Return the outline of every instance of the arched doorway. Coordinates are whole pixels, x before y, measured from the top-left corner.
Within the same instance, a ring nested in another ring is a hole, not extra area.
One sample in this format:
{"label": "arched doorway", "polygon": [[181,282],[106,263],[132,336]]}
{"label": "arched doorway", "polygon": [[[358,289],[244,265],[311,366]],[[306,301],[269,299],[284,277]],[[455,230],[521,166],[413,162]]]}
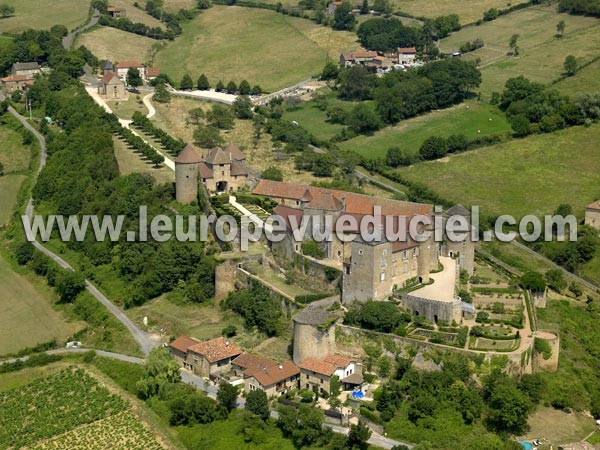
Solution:
{"label": "arched doorway", "polygon": [[220,181],[216,183],[216,187],[217,193],[220,193],[227,192],[227,181]]}

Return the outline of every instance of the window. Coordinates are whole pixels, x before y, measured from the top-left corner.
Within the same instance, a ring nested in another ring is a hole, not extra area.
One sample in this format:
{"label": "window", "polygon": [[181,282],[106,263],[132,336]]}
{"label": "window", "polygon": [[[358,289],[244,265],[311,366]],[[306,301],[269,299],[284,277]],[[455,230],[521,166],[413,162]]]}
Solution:
{"label": "window", "polygon": [[345,272],[348,276],[350,274],[351,270],[351,269],[350,265],[346,265],[345,268]]}
{"label": "window", "polygon": [[382,254],[384,258],[385,257],[387,256],[387,249],[384,249]]}
{"label": "window", "polygon": [[363,251],[364,250],[360,249],[358,250],[358,254],[362,256],[363,255]]}
{"label": "window", "polygon": [[408,257],[408,252],[405,250],[403,253],[403,259],[405,259],[405,261]]}
{"label": "window", "polygon": [[417,254],[417,248],[414,248],[413,251],[413,256],[414,258]]}
{"label": "window", "polygon": [[385,281],[385,272],[381,272],[380,276],[380,280],[381,282]]}

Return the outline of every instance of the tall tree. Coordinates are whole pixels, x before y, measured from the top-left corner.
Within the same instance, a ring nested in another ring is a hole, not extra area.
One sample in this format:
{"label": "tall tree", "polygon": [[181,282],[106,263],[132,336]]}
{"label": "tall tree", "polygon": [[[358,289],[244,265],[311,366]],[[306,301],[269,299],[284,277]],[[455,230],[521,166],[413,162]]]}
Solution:
{"label": "tall tree", "polygon": [[556,27],[558,33],[561,38],[564,36],[564,32],[566,27],[566,24],[564,20],[562,20],[558,22]]}
{"label": "tall tree", "polygon": [[564,69],[568,76],[572,76],[576,74],[577,68],[577,61],[575,56],[573,55],[568,55],[565,60],[564,63]]}
{"label": "tall tree", "polygon": [[367,442],[371,435],[372,434],[368,427],[367,427],[362,423],[360,422],[356,425],[351,425],[350,430],[348,436],[347,444],[346,448],[352,449],[365,450],[369,448],[369,444]]}
{"label": "tall tree", "polygon": [[219,386],[219,389],[217,393],[217,400],[220,405],[225,408],[228,413],[232,411],[235,407],[237,399],[238,393],[238,389],[234,386],[224,381],[222,381]]}
{"label": "tall tree", "polygon": [[14,14],[15,10],[15,8],[14,7],[7,4],[0,4],[0,14],[3,18],[8,17]]}
{"label": "tall tree", "polygon": [[141,77],[138,69],[132,67],[130,68],[129,68],[126,75],[126,79],[127,85],[128,85],[135,89],[140,86],[143,85],[143,81]]}
{"label": "tall tree", "polygon": [[509,47],[510,47],[512,51],[514,56],[517,56],[519,53],[518,40],[520,36],[517,34],[513,34],[510,39],[509,42]]}
{"label": "tall tree", "polygon": [[209,90],[210,88],[210,84],[205,74],[203,72],[198,79],[197,84],[197,89],[200,90]]}
{"label": "tall tree", "polygon": [[333,23],[332,28],[336,30],[343,30],[352,31],[356,24],[356,17],[352,14],[353,6],[349,3],[345,3],[345,2],[335,8]]}
{"label": "tall tree", "polygon": [[242,80],[242,81],[239,86],[239,91],[240,95],[249,95],[251,92],[251,87],[247,80]]}
{"label": "tall tree", "polygon": [[245,409],[255,414],[265,421],[269,418],[270,413],[269,408],[269,404],[266,393],[261,390],[255,390],[249,392],[246,397]]}
{"label": "tall tree", "polygon": [[181,89],[184,90],[192,90],[193,88],[193,81],[190,75],[186,73],[182,78],[180,85]]}

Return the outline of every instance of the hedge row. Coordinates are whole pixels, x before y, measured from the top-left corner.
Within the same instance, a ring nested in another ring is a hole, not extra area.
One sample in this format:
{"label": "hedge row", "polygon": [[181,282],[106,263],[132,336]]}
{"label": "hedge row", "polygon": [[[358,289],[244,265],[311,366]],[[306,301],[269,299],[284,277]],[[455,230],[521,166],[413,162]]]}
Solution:
{"label": "hedge row", "polygon": [[177,156],[182,151],[186,144],[181,139],[177,139],[171,136],[163,130],[157,127],[146,117],[141,112],[137,111],[132,116],[133,121],[132,125],[142,130],[160,141],[164,148],[172,155]]}

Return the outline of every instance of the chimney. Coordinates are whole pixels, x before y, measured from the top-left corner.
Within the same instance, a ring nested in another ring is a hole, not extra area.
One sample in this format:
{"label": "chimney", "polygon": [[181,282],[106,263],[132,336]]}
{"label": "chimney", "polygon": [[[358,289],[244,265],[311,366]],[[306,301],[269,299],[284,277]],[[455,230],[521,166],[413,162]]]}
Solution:
{"label": "chimney", "polygon": [[281,371],[283,369],[283,365],[281,364],[279,364],[278,367]]}
{"label": "chimney", "polygon": [[227,348],[230,344],[230,341],[228,340],[226,340],[225,345]]}

